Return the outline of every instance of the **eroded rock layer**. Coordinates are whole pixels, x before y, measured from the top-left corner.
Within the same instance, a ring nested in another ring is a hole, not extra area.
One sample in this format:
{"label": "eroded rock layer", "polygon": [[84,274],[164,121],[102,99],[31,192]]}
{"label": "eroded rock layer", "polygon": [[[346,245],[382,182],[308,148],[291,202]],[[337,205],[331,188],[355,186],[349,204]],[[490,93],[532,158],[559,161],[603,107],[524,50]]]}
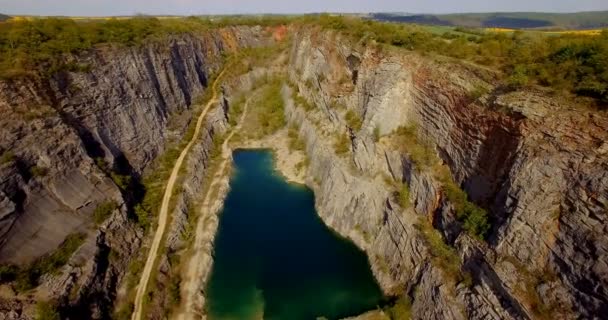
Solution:
{"label": "eroded rock layer", "polygon": [[[128,262],[139,250],[142,240],[142,230],[128,218],[138,195],[136,188],[142,173],[167,146],[180,140],[192,117],[192,106],[209,85],[212,77],[223,64],[224,56],[241,48],[267,44],[269,39],[264,29],[257,27],[232,27],[194,35],[176,36],[129,48],[110,46],[96,48],[72,58],[91,69],[85,73],[62,72],[45,79],[35,78],[0,82],[0,149],[3,159],[0,165],[0,263],[25,265],[55,250],[69,234],[84,233],[87,240],[59,273],[43,277],[34,296],[18,297],[17,304],[53,298],[72,308],[65,313],[74,313],[78,317],[108,318],[118,286],[126,271]],[[205,168],[204,160],[212,145],[212,135],[225,124],[225,114],[209,116],[199,144],[192,149]],[[109,219],[97,227],[94,223],[94,211],[99,205],[110,201],[119,205]],[[28,308],[7,307],[7,316],[28,318]],[[3,299],[9,305],[10,295]]]}
{"label": "eroded rock layer", "polygon": [[[379,282],[387,293],[407,294],[413,303],[413,316],[420,319],[601,318],[607,308],[606,205],[608,201],[608,157],[607,153],[608,119],[604,114],[577,108],[537,90],[510,91],[496,87],[496,74],[461,62],[389,49],[381,50],[347,41],[334,33],[300,30],[294,38],[291,54],[290,78],[297,92],[317,108],[314,113],[288,103],[286,114],[306,142],[310,163],[310,183],[314,188],[319,213],[328,225],[352,239],[367,252]],[[485,242],[465,234],[437,175],[412,161],[410,146],[388,146],[382,137],[399,127],[416,124],[421,140],[428,142],[450,170],[454,181],[464,189],[472,201],[488,210],[492,227]],[[461,258],[458,268],[471,275],[472,279],[451,281],[449,271],[443,270],[420,226],[420,215],[438,229]],[[385,176],[408,187],[412,204],[407,209],[398,206],[386,182]],[[348,133],[351,151],[345,156],[336,156],[334,137]],[[360,128],[345,121],[350,111],[362,120]],[[473,94],[479,87],[488,92],[478,97]]]}

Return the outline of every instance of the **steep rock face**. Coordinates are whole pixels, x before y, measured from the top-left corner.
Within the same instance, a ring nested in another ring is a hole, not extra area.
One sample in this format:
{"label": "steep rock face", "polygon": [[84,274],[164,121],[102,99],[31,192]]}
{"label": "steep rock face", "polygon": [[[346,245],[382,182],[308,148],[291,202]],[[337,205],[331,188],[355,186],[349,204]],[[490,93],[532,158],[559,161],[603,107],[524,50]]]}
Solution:
{"label": "steep rock face", "polygon": [[[84,73],[61,72],[48,79],[30,79],[0,83],[1,138],[0,143],[0,215],[0,262],[23,265],[57,248],[70,233],[82,232],[87,235],[85,242],[59,274],[41,278],[42,286],[49,295],[63,303],[70,293],[70,314],[79,317],[107,317],[118,284],[121,280],[129,260],[140,246],[142,232],[126,217],[133,199],[131,190],[121,190],[109,176],[112,171],[137,179],[155,157],[163,151],[166,145],[182,136],[191,116],[189,110],[194,98],[201,94],[208,85],[210,76],[220,69],[223,54],[244,47],[266,44],[270,38],[261,27],[233,27],[208,32],[200,35],[184,35],[149,43],[136,48],[100,47],[75,57],[79,62],[89,64],[91,71]],[[98,228],[92,222],[93,211],[101,202],[114,201],[120,206],[110,218]]]}
{"label": "steep rock face", "polygon": [[[300,94],[319,108],[312,113],[289,105],[286,113],[292,124],[300,124],[300,135],[306,140],[318,211],[327,224],[352,239],[367,252],[381,287],[390,293],[401,287],[412,299],[415,318],[533,318],[547,316],[566,318],[576,316],[600,318],[608,302],[604,284],[606,280],[605,231],[606,226],[607,168],[606,141],[608,124],[605,116],[596,112],[572,109],[539,91],[505,92],[494,88],[495,76],[491,71],[438,58],[425,58],[413,53],[358,47],[332,33],[300,30],[293,42],[290,77]],[[488,243],[480,242],[463,233],[452,206],[443,193],[440,182],[428,171],[418,170],[406,152],[401,154],[392,147],[374,141],[373,135],[388,133],[399,126],[416,123],[421,138],[433,144],[437,153],[472,200],[489,210],[493,224]],[[450,279],[436,267],[419,229],[416,215],[425,215],[462,257],[461,269],[474,275],[472,284],[460,283],[449,289]],[[412,207],[404,210],[394,203],[383,175],[408,185]],[[352,151],[346,158],[336,156],[333,147],[333,136],[349,133]],[[346,127],[343,106],[361,116],[361,128]],[[478,99],[471,94],[478,87],[491,91]]]}

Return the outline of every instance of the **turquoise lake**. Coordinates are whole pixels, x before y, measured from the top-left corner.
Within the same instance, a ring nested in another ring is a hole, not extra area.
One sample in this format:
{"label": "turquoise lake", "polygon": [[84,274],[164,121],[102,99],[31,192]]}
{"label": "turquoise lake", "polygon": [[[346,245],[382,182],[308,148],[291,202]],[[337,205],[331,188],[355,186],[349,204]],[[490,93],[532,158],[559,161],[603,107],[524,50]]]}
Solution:
{"label": "turquoise lake", "polygon": [[377,307],[383,300],[382,294],[372,274],[365,254],[349,241],[341,237],[324,225],[314,209],[314,193],[305,187],[288,183],[274,171],[272,152],[265,150],[236,150],[234,154],[235,169],[230,181],[230,187],[220,219],[219,228],[214,247],[214,266],[206,289],[208,318],[212,320],[232,319],[237,320],[260,319],[275,320],[308,320],[323,317],[330,320],[359,314]]}

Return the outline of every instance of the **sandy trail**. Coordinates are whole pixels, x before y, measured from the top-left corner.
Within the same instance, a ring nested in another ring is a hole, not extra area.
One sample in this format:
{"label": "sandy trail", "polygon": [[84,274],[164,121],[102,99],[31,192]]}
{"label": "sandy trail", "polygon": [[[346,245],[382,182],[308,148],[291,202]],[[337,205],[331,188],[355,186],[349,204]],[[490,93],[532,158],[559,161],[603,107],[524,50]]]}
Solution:
{"label": "sandy trail", "polygon": [[213,199],[214,190],[222,184],[226,182],[225,170],[232,160],[232,148],[229,147],[229,143],[234,134],[240,130],[244,119],[248,111],[250,102],[252,97],[249,97],[245,103],[242,113],[236,125],[224,141],[222,145],[222,162],[215,172],[206,193],[200,210],[198,223],[196,229],[196,236],[194,244],[192,248],[193,254],[187,263],[185,274],[182,275],[182,302],[183,309],[177,314],[176,319],[200,319],[204,317],[200,310],[196,310],[197,300],[200,300],[200,291],[201,277],[205,277],[205,268],[208,269],[211,264],[209,252],[209,245],[212,245],[212,241],[209,241],[214,228],[210,223],[205,223],[204,215],[214,215],[219,206],[216,199]]}
{"label": "sandy trail", "polygon": [[168,221],[169,211],[169,206],[174,187],[178,177],[180,169],[190,149],[197,139],[200,133],[204,118],[213,105],[218,102],[217,96],[218,92],[217,87],[219,82],[227,68],[225,67],[214,82],[212,86],[212,98],[208,101],[203,110],[198,117],[194,133],[191,139],[181,152],[174,165],[164,193],[158,219],[158,225],[146,261],[138,286],[134,302],[134,310],[131,319],[136,320],[142,319],[143,313],[143,301],[147,290],[147,286],[152,272]]}

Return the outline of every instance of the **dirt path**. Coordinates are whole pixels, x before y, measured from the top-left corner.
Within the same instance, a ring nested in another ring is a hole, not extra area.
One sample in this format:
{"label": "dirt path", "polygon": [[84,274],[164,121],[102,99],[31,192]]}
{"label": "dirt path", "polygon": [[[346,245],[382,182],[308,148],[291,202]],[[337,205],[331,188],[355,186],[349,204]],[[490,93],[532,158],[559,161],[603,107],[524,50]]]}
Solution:
{"label": "dirt path", "polygon": [[[232,150],[229,146],[229,143],[234,134],[239,131],[249,108],[249,104],[252,99],[249,97],[245,103],[242,113],[236,125],[224,141],[222,145],[222,161],[219,167],[216,169],[205,195],[200,211],[199,219],[196,228],[196,234],[193,247],[193,254],[187,263],[185,274],[182,275],[182,302],[183,309],[177,314],[176,319],[201,319],[203,315],[200,310],[196,310],[196,306],[200,304],[200,290],[201,279],[205,277],[205,268],[209,269],[211,264],[211,256],[208,250],[208,246],[212,244],[213,235],[215,231],[210,229],[215,229],[211,223],[204,223],[210,220],[202,217],[214,215],[216,210],[221,206],[218,199],[213,199],[215,188],[226,182],[228,178],[225,174],[225,170],[232,160]],[[213,223],[217,223],[216,219]]]}
{"label": "dirt path", "polygon": [[214,82],[212,86],[212,97],[207,103],[198,118],[193,136],[185,148],[181,151],[180,155],[176,161],[173,168],[164,193],[158,219],[158,226],[155,233],[138,286],[134,302],[134,310],[132,316],[132,320],[138,320],[142,319],[143,313],[143,301],[146,294],[148,284],[164,234],[168,220],[170,199],[182,164],[190,149],[197,139],[200,133],[204,118],[213,105],[218,101],[217,97],[218,93],[217,87],[221,78],[228,67],[225,67]]}

